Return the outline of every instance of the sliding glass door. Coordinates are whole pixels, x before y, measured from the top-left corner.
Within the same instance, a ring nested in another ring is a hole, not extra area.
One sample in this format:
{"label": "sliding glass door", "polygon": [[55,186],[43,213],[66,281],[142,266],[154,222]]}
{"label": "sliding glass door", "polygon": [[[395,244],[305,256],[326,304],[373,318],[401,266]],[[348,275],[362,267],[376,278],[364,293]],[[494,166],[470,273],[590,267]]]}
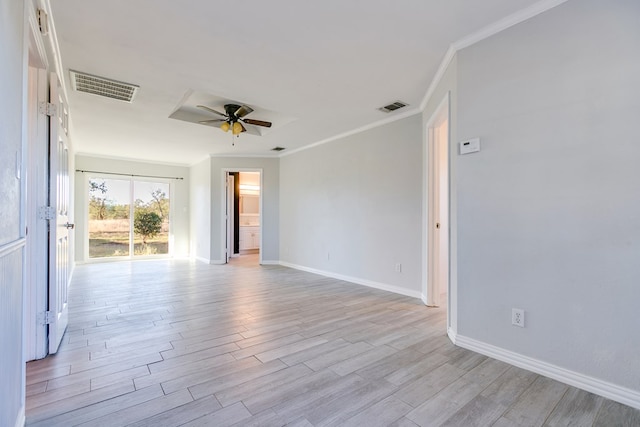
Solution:
{"label": "sliding glass door", "polygon": [[169,192],[169,184],[164,183],[135,181],[133,182],[134,194],[134,255],[138,256],[145,255],[169,254],[169,213],[170,209]]}
{"label": "sliding glass door", "polygon": [[88,182],[88,255],[90,259],[120,257],[132,257],[162,255],[169,255],[170,196],[170,183],[155,181],[144,181],[106,177],[91,177]]}
{"label": "sliding glass door", "polygon": [[88,238],[89,258],[117,257],[130,255],[131,226],[130,219],[131,203],[130,180],[91,178],[89,182],[88,225]]}

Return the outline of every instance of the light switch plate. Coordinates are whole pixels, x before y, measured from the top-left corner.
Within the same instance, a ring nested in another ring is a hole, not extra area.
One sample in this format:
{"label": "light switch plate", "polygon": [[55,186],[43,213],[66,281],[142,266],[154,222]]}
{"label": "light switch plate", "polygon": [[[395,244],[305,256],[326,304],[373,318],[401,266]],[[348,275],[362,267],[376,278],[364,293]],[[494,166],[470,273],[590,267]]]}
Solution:
{"label": "light switch plate", "polygon": [[463,141],[462,140],[459,144],[460,155],[467,154],[480,151],[480,139],[478,138],[472,138],[474,139],[470,139]]}

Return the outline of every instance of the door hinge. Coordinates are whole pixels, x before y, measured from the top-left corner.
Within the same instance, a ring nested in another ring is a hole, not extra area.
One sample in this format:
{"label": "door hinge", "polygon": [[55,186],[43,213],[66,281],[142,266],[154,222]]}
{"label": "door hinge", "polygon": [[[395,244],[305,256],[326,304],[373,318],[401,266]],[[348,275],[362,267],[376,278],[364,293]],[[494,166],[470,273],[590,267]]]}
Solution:
{"label": "door hinge", "polygon": [[39,103],[39,110],[40,114],[43,114],[51,117],[55,117],[57,112],[57,108],[55,104],[43,101]]}
{"label": "door hinge", "polygon": [[45,36],[47,35],[49,31],[48,20],[48,16],[44,10],[42,9],[38,9],[37,14],[39,29],[42,35]]}
{"label": "door hinge", "polygon": [[47,325],[55,323],[56,319],[55,312],[53,311],[47,311],[39,313],[38,318],[38,323],[42,325]]}
{"label": "door hinge", "polygon": [[53,207],[47,206],[42,206],[44,207],[40,207],[38,213],[39,219],[44,220],[52,220],[56,219],[56,211]]}

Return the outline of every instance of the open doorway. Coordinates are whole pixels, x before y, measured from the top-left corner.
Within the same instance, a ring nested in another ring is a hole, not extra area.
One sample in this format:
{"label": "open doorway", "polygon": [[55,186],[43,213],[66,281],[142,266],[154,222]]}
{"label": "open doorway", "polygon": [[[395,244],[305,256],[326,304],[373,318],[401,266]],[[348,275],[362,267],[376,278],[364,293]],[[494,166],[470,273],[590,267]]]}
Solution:
{"label": "open doorway", "polygon": [[261,262],[262,208],[261,193],[262,187],[261,170],[246,170],[225,170],[226,187],[225,195],[226,215],[226,262],[257,264]]}
{"label": "open doorway", "polygon": [[427,125],[427,152],[428,190],[427,251],[426,302],[428,306],[442,306],[449,307],[448,301],[450,277],[450,217],[449,212],[450,200],[449,169],[449,104],[447,95],[429,121]]}

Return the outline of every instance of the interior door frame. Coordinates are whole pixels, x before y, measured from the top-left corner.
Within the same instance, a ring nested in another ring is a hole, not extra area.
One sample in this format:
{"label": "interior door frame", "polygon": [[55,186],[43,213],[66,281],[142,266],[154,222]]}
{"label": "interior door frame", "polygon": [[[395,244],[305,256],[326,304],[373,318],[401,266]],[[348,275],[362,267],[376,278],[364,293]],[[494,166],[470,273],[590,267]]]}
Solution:
{"label": "interior door frame", "polygon": [[232,172],[256,172],[260,174],[259,212],[260,230],[259,253],[259,264],[263,264],[263,238],[264,232],[263,209],[263,195],[264,191],[263,174],[263,168],[238,168],[228,167],[221,170],[221,193],[220,203],[221,215],[220,228],[221,236],[220,240],[221,244],[220,250],[221,257],[221,261],[226,262],[227,258],[227,240],[226,236],[227,230],[227,213],[226,202],[227,192],[226,194],[227,178],[228,174]]}
{"label": "interior door frame", "polygon": [[[425,245],[426,260],[423,278],[423,291],[424,301],[427,306],[439,306],[440,288],[435,276],[435,263],[437,259],[435,255],[437,238],[435,233],[439,232],[440,236],[446,236],[448,243],[448,253],[439,255],[445,255],[447,259],[446,264],[448,266],[446,275],[447,279],[447,330],[451,329],[452,307],[452,283],[451,276],[452,254],[452,245],[451,232],[453,225],[451,211],[451,196],[452,192],[451,173],[451,127],[450,95],[448,91],[427,122],[426,127],[425,168],[426,172],[425,197],[426,202]],[[444,120],[448,122],[447,138],[447,172],[446,176],[448,192],[447,221],[448,226],[446,230],[436,230],[437,216],[435,199],[438,194],[437,188],[439,181],[437,176],[439,159],[436,157],[437,151],[435,147],[436,136],[435,131]]]}
{"label": "interior door frame", "polygon": [[235,176],[231,173],[226,173],[226,184],[225,188],[226,198],[226,210],[225,214],[226,222],[226,240],[225,259],[225,263],[228,263],[230,259],[234,256],[235,242],[235,234],[234,229],[235,217],[234,213],[235,195]]}

